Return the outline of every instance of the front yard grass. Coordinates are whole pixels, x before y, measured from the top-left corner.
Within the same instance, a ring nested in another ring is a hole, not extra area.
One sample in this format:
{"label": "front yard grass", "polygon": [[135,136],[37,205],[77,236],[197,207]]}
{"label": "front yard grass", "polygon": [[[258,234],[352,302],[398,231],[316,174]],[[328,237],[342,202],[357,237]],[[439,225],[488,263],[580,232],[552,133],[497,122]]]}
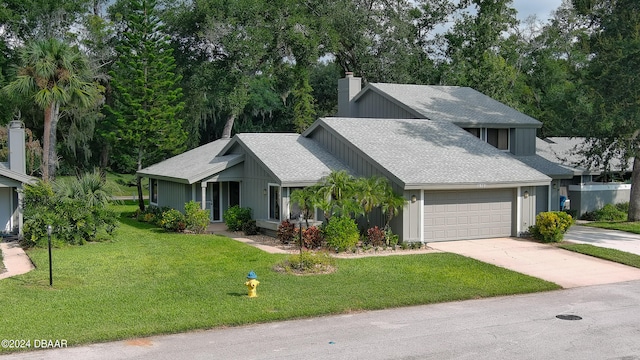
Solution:
{"label": "front yard grass", "polygon": [[588,244],[580,244],[560,243],[558,246],[564,249],[603,259],[635,267],[640,269],[640,256],[635,254],[613,249],[595,246]]}
{"label": "front yard grass", "polygon": [[596,227],[600,228],[617,230],[640,234],[640,222],[590,222],[581,225]]}
{"label": "front yard grass", "polygon": [[[553,290],[561,288],[555,284],[457,255],[445,253],[349,259],[337,259],[337,272],[328,275],[300,276],[281,274],[272,270],[273,266],[284,259],[285,255],[269,254],[228,238],[214,235],[189,235],[166,233],[150,225],[124,218],[114,241],[53,249],[53,288],[49,287],[48,254],[46,249],[32,249],[27,251],[37,268],[29,273],[0,281],[0,303],[3,309],[0,339],[64,339],[71,345],[219,327],[367,310]],[[251,299],[246,296],[245,277],[251,269],[257,273],[260,284],[257,290],[258,298]],[[133,211],[133,206],[118,206],[119,210]]]}

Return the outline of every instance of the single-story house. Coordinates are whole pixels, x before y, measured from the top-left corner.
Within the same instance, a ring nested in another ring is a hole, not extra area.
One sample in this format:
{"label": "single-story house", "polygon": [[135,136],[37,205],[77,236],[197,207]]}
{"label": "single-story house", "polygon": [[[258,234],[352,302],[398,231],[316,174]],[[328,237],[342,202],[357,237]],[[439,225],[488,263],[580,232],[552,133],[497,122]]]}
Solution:
{"label": "single-story house", "polygon": [[569,178],[563,178],[554,190],[570,201],[569,207],[579,217],[587,212],[597,210],[608,204],[615,204],[629,201],[630,197],[631,184],[619,181],[614,183],[610,179],[612,174],[616,174],[620,180],[631,178],[633,159],[625,164],[618,159],[611,159],[606,170],[603,166],[588,168],[580,164],[584,163],[584,157],[580,152],[584,146],[585,138],[577,137],[549,137],[542,139],[537,139],[537,154],[547,160],[553,162],[571,172],[573,176]]}
{"label": "single-story house", "polygon": [[6,163],[0,163],[0,235],[16,235],[22,233],[23,215],[21,203],[22,195],[19,190],[22,188],[23,184],[35,182],[36,179],[26,174],[25,150],[25,137],[24,124],[20,121],[11,121],[8,127],[8,147],[9,151],[8,158]]}
{"label": "single-story house", "polygon": [[[292,190],[317,183],[334,170],[345,170],[355,176],[381,176],[390,180],[395,191],[406,199],[405,206],[391,224],[392,230],[407,242],[427,242],[521,235],[532,225],[538,212],[559,209],[559,196],[555,190],[562,179],[574,177],[573,171],[536,155],[536,130],[542,126],[540,122],[470,88],[460,87],[370,83],[362,89],[360,79],[349,74],[340,80],[338,89],[339,109],[337,117],[318,118],[303,134],[265,133],[240,133],[229,139],[217,140],[139,171],[137,175],[150,178],[151,204],[181,209],[190,200],[197,201],[210,212],[211,221],[221,221],[224,210],[236,204],[251,208],[259,226],[265,229],[275,229],[282,219],[296,219],[300,211],[289,201]],[[322,220],[317,211],[314,220]]]}

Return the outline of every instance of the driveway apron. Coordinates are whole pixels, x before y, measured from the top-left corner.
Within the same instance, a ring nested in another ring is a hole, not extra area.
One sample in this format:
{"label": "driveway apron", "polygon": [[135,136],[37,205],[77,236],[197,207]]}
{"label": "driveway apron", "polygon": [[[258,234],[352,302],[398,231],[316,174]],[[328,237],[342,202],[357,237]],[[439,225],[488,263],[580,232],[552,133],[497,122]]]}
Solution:
{"label": "driveway apron", "polygon": [[565,288],[569,288],[621,282],[636,280],[640,280],[640,269],[576,253],[549,245],[518,238],[495,238],[493,239],[485,239],[428,243],[430,247],[439,250],[459,254],[511,270],[555,283]]}

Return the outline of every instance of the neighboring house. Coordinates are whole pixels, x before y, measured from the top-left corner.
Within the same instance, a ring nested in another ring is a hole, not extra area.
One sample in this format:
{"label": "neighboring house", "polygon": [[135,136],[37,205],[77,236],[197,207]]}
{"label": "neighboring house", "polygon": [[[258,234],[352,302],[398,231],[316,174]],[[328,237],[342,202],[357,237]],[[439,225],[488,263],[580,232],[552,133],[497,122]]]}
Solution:
{"label": "neighboring house", "polygon": [[22,234],[23,214],[21,205],[22,201],[22,195],[19,190],[22,188],[23,184],[35,182],[36,178],[26,175],[25,148],[25,139],[24,124],[19,121],[12,121],[8,126],[8,147],[9,151],[7,163],[0,163],[0,235]]}
{"label": "neighboring house", "polygon": [[[224,210],[236,204],[251,208],[259,227],[275,230],[282,219],[298,219],[299,209],[288,201],[293,190],[317,183],[334,170],[346,170],[354,176],[382,176],[390,180],[395,190],[407,200],[401,214],[391,222],[392,229],[404,241],[426,242],[521,235],[532,225],[538,212],[559,208],[559,196],[556,190],[562,180],[574,177],[574,170],[563,167],[536,154],[536,131],[542,123],[472,89],[460,87],[386,84],[369,84],[362,89],[360,79],[350,75],[339,81],[339,117],[320,118],[302,134],[263,133],[237,134],[232,139],[218,140],[139,171],[138,175],[150,178],[151,204],[182,209],[186,201],[194,200],[210,211],[211,221],[221,221]],[[323,220],[317,211],[313,219]]]}
{"label": "neighboring house", "polygon": [[630,179],[632,170],[632,159],[625,165],[618,159],[611,159],[607,170],[603,167],[592,169],[588,169],[579,164],[584,163],[584,157],[580,153],[586,139],[578,137],[550,137],[543,139],[537,139],[537,153],[549,161],[558,163],[562,167],[572,172],[573,176],[562,180],[558,186],[553,188],[560,194],[570,200],[570,207],[575,213],[579,217],[587,212],[597,210],[608,204],[614,204],[630,201],[631,183],[613,182],[608,181],[613,173],[620,179]]}

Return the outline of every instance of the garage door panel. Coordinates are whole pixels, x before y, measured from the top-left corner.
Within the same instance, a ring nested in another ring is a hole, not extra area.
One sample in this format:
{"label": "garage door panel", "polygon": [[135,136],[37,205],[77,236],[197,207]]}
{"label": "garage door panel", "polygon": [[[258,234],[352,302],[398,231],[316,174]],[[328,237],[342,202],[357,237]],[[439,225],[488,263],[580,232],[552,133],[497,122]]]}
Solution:
{"label": "garage door panel", "polygon": [[513,189],[492,189],[490,190],[458,191],[425,191],[424,210],[424,226],[425,242],[471,239],[476,238],[510,236],[512,225]]}

